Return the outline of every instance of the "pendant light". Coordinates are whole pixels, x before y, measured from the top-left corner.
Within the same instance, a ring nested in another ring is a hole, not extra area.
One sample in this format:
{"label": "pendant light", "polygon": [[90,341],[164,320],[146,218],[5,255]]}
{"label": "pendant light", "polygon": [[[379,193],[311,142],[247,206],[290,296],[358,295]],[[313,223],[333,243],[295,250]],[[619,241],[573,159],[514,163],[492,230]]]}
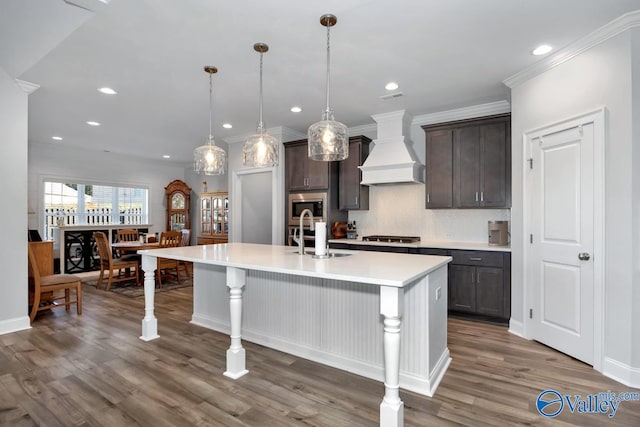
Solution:
{"label": "pendant light", "polygon": [[220,147],[216,146],[212,132],[212,76],[218,71],[216,67],[210,66],[205,66],[203,70],[209,74],[209,136],[206,144],[199,147],[194,150],[194,171],[206,175],[219,175],[224,174],[226,161],[226,151]]}
{"label": "pendant light", "polygon": [[269,50],[268,45],[261,43],[256,43],[253,47],[255,51],[260,52],[260,73],[259,96],[259,120],[255,134],[248,137],[243,146],[242,154],[243,158],[243,165],[253,167],[272,167],[278,165],[279,147],[277,139],[266,132],[266,128],[263,119],[263,86],[262,82],[263,60],[263,54]]}
{"label": "pendant light", "polygon": [[326,100],[326,108],[322,116],[322,120],[311,125],[308,130],[308,150],[309,156],[312,160],[327,161],[345,160],[348,156],[349,151],[348,128],[343,124],[334,120],[333,113],[330,107],[330,28],[337,23],[337,18],[333,15],[327,14],[320,17],[320,23],[327,28],[327,77]]}

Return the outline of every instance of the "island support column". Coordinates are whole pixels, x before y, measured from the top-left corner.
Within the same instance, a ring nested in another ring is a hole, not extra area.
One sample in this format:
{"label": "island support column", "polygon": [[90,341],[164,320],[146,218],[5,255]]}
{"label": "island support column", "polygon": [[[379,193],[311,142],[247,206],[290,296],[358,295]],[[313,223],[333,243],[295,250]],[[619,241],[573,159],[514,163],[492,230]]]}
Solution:
{"label": "island support column", "polygon": [[157,332],[157,319],[154,314],[155,280],[155,272],[157,265],[157,257],[153,257],[148,255],[142,255],[142,267],[144,274],[144,286],[145,308],[145,315],[142,321],[142,336],[139,338],[147,342],[160,337]]}
{"label": "island support column", "polygon": [[380,407],[380,427],[400,427],[404,425],[403,414],[404,404],[400,398],[399,393],[400,344],[400,333],[403,311],[404,289],[395,287],[381,286],[380,291],[380,312],[384,317],[383,349],[384,355],[385,394]]}
{"label": "island support column", "polygon": [[227,267],[226,278],[227,276],[227,285],[230,290],[230,313],[231,343],[226,355],[226,370],[224,375],[233,379],[238,379],[249,372],[246,368],[246,357],[245,350],[242,346],[241,337],[242,309],[242,295],[243,289],[246,283],[246,270],[233,267]]}

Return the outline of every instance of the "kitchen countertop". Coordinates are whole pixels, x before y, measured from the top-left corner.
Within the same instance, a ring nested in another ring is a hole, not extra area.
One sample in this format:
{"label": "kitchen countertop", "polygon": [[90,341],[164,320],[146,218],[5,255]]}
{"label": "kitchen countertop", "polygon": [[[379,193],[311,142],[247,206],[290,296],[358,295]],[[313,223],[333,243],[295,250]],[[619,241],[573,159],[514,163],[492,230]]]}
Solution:
{"label": "kitchen countertop", "polygon": [[352,255],[325,259],[315,259],[310,255],[298,256],[296,247],[239,243],[190,246],[138,251],[140,254],[229,267],[314,277],[344,281],[349,281],[382,286],[402,287],[452,261],[450,256],[430,256],[407,254],[391,254],[378,252],[360,251],[334,250],[330,252],[347,253]]}
{"label": "kitchen countertop", "polygon": [[443,241],[435,241],[423,240],[419,242],[409,243],[378,242],[376,241],[364,241],[360,238],[358,239],[331,239],[327,241],[330,243],[338,243],[356,245],[385,246],[390,247],[424,248],[456,249],[459,250],[478,250],[504,252],[511,252],[510,246],[495,246],[480,242]]}

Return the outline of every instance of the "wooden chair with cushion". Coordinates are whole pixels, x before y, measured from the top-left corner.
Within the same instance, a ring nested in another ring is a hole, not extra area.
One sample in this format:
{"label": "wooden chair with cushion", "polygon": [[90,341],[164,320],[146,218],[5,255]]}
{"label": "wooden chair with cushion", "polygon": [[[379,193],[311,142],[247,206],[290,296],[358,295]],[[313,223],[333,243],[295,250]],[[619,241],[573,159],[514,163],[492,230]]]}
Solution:
{"label": "wooden chair with cushion", "polygon": [[[96,288],[100,290],[104,276],[105,271],[108,271],[108,280],[105,291],[109,291],[112,283],[130,280],[134,277],[132,276],[121,274],[121,270],[125,269],[130,271],[135,270],[135,276],[136,284],[140,284],[139,279],[139,262],[135,259],[128,260],[126,259],[113,259],[111,248],[105,233],[101,232],[94,232],[94,238],[98,248],[100,259],[100,276]],[[117,270],[117,275],[113,273]]]}
{"label": "wooden chair with cushion", "polygon": [[[156,273],[159,285],[162,286],[162,272],[166,272],[168,270],[175,269],[176,279],[180,284],[179,266],[178,260],[163,258],[157,258],[157,268]],[[177,247],[181,246],[182,240],[182,233],[179,231],[167,231],[160,234],[159,248]]]}
{"label": "wooden chair with cushion", "polygon": [[[56,301],[64,299],[64,304],[66,311],[70,311],[71,304],[77,304],[77,315],[82,315],[82,287],[81,280],[78,276],[69,274],[59,274],[45,275],[41,276],[38,267],[37,261],[30,245],[28,251],[29,276],[33,286],[33,302],[30,314],[30,321],[32,323],[38,311],[45,310],[60,306]],[[64,296],[57,296],[50,297],[41,305],[42,300],[41,297],[44,293],[52,293],[60,290],[64,290]],[[70,291],[75,288],[76,296],[75,300],[70,300]]]}

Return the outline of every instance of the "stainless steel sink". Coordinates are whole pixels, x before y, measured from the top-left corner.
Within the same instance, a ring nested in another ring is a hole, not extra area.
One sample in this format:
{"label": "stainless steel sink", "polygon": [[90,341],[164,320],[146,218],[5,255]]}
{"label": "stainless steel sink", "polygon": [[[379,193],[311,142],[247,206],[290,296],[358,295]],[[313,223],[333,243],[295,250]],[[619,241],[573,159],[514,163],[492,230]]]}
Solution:
{"label": "stainless steel sink", "polygon": [[[328,255],[320,256],[316,257],[322,259],[326,258],[343,257],[354,255],[351,253],[342,253],[338,252],[338,253],[334,252],[330,252]],[[309,249],[305,250],[305,255],[310,255],[315,257],[315,251],[313,250],[307,250]],[[297,249],[296,251],[291,253],[298,254]]]}
{"label": "stainless steel sink", "polygon": [[[343,257],[350,256],[353,254],[349,253],[330,253],[326,255],[317,258],[324,258]],[[311,253],[308,253],[311,255],[315,257],[315,255]]]}

